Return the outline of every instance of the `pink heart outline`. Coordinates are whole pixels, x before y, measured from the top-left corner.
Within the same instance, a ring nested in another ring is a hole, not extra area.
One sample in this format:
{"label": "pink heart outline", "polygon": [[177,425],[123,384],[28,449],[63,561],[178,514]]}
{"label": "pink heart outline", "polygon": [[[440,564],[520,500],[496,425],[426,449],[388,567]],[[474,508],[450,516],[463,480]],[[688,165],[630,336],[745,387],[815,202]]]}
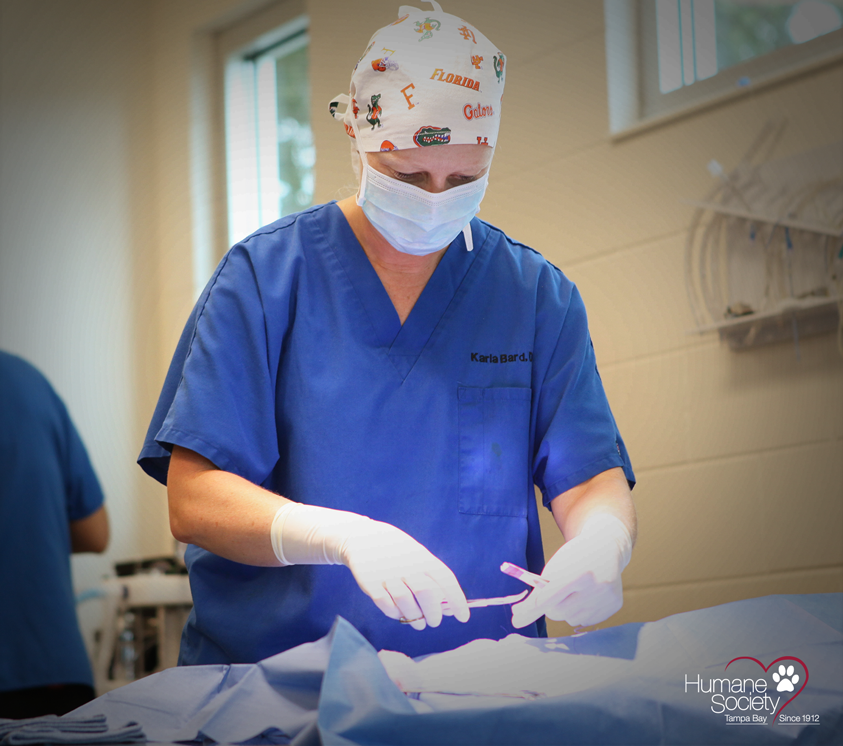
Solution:
{"label": "pink heart outline", "polygon": [[802,687],[786,702],[782,705],[774,715],[773,721],[771,723],[775,721],[783,709],[800,694],[805,687],[809,678],[809,674],[807,666],[801,659],[791,656],[783,656],[773,661],[769,666],[765,667],[760,661],[753,657],[746,656],[742,656],[732,659],[726,666],[724,671],[735,661],[745,659],[755,661],[766,673],[774,665],[779,662],[785,660],[790,660],[798,662],[803,668],[805,673],[805,678]]}

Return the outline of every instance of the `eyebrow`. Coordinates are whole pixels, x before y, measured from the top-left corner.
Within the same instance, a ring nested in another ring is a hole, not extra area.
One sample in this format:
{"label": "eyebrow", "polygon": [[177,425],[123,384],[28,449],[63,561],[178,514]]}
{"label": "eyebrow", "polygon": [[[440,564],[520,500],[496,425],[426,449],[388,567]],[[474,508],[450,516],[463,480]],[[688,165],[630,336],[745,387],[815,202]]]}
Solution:
{"label": "eyebrow", "polygon": [[[407,176],[426,175],[430,175],[430,172],[423,170],[403,170],[387,164],[390,169],[394,172]],[[484,166],[478,170],[478,172],[473,174],[469,173],[459,173],[455,172],[448,174],[446,178],[458,177],[463,178],[477,178],[483,171],[488,169],[488,166]]]}

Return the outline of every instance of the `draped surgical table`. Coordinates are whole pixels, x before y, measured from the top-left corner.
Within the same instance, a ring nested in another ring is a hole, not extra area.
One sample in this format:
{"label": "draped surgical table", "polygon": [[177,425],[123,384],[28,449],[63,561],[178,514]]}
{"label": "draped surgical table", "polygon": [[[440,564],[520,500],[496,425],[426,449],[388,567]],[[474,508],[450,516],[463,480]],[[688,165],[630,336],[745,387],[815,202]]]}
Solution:
{"label": "draped surgical table", "polygon": [[104,713],[114,729],[137,720],[150,742],[246,743],[349,744],[725,744],[843,743],[843,594],[767,596],[672,616],[653,623],[632,623],[570,637],[535,640],[513,636],[501,641],[476,641],[459,649],[413,661],[395,653],[380,656],[347,621],[339,618],[328,636],[251,665],[203,666],[169,669],[113,691],[76,710],[73,715]]}

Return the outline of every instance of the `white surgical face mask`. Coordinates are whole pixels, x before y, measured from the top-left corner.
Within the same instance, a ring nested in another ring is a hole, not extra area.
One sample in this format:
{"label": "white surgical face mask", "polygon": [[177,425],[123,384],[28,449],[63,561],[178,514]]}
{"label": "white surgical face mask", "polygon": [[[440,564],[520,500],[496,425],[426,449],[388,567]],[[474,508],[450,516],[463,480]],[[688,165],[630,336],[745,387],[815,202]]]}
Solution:
{"label": "white surgical face mask", "polygon": [[449,245],[461,231],[465,234],[468,251],[473,248],[469,223],[477,213],[488,183],[488,173],[470,183],[451,188],[439,193],[430,193],[414,185],[401,182],[375,170],[364,161],[361,185],[357,201],[367,218],[378,231],[393,247],[402,252],[419,256],[430,254]]}

